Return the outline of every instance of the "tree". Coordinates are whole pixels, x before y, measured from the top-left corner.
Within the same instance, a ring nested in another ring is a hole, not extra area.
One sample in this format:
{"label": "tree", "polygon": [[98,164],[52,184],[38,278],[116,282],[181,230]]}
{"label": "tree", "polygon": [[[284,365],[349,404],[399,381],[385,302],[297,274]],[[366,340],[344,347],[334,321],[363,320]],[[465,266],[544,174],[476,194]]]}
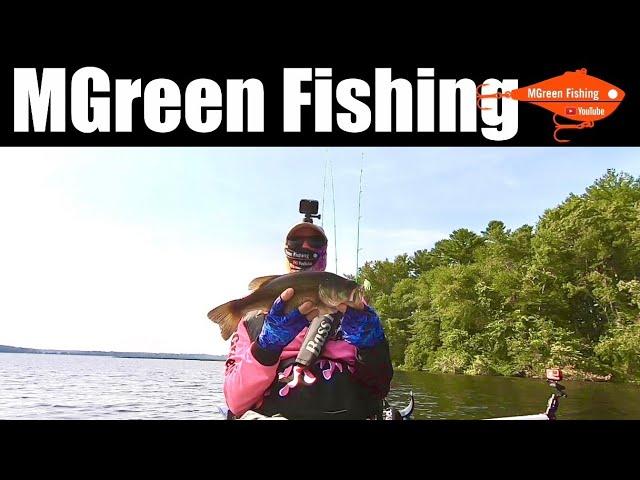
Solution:
{"label": "tree", "polygon": [[412,256],[402,255],[394,259],[366,263],[360,274],[371,282],[370,299],[383,318],[394,365],[429,371],[473,374],[538,375],[547,366],[570,366],[577,371],[614,374],[615,379],[640,381],[640,180],[626,174],[609,170],[581,195],[571,194],[558,206],[545,211],[534,227],[527,225],[511,230],[501,221],[493,219],[479,235],[467,229],[458,229],[429,249],[417,250]]}
{"label": "tree", "polygon": [[483,238],[468,229],[462,228],[454,231],[450,234],[449,238],[437,242],[430,253],[432,257],[438,266],[455,265],[466,265],[474,262],[474,255],[476,251],[484,242]]}

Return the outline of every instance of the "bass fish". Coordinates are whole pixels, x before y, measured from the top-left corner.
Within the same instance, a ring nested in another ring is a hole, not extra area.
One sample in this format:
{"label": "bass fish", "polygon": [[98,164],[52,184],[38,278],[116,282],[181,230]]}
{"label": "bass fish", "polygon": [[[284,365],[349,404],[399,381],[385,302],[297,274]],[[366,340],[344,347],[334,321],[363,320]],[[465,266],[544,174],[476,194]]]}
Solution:
{"label": "bass fish", "polygon": [[307,301],[313,302],[321,315],[337,312],[337,306],[343,303],[350,306],[356,306],[363,301],[363,288],[354,281],[329,272],[316,272],[304,271],[280,275],[265,276],[256,278],[250,282],[249,287],[253,292],[246,297],[230,301],[215,308],[208,313],[208,318],[220,326],[222,336],[225,341],[232,335],[243,316],[254,310],[268,311],[279,295],[288,288],[294,288],[294,295],[286,304],[285,310],[287,314]]}

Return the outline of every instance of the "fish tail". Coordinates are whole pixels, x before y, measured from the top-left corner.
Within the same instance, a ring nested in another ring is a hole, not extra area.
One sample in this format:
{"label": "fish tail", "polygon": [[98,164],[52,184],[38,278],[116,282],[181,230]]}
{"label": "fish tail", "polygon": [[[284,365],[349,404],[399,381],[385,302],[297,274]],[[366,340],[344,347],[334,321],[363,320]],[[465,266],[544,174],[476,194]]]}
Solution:
{"label": "fish tail", "polygon": [[211,310],[207,315],[209,319],[220,326],[222,338],[226,340],[231,337],[241,319],[241,300],[232,300]]}

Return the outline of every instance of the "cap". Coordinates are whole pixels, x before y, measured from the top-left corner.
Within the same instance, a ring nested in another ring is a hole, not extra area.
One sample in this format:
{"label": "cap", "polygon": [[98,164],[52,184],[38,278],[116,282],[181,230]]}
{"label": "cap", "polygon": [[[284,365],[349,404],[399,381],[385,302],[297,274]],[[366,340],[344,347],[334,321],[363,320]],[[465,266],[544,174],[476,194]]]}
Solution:
{"label": "cap", "polygon": [[324,230],[320,227],[312,223],[308,222],[304,222],[295,225],[291,228],[286,237],[289,238],[293,237],[297,233],[309,233],[313,234],[314,232],[319,234],[323,237],[328,240]]}

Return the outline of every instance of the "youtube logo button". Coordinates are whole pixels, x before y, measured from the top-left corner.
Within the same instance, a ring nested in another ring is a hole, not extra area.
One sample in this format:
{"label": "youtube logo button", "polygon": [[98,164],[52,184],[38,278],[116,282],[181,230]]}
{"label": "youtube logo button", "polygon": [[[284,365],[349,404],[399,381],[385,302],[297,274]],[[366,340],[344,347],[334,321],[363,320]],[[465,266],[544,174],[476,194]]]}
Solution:
{"label": "youtube logo button", "polygon": [[565,114],[568,115],[576,115],[577,111],[575,107],[566,107],[565,110]]}

